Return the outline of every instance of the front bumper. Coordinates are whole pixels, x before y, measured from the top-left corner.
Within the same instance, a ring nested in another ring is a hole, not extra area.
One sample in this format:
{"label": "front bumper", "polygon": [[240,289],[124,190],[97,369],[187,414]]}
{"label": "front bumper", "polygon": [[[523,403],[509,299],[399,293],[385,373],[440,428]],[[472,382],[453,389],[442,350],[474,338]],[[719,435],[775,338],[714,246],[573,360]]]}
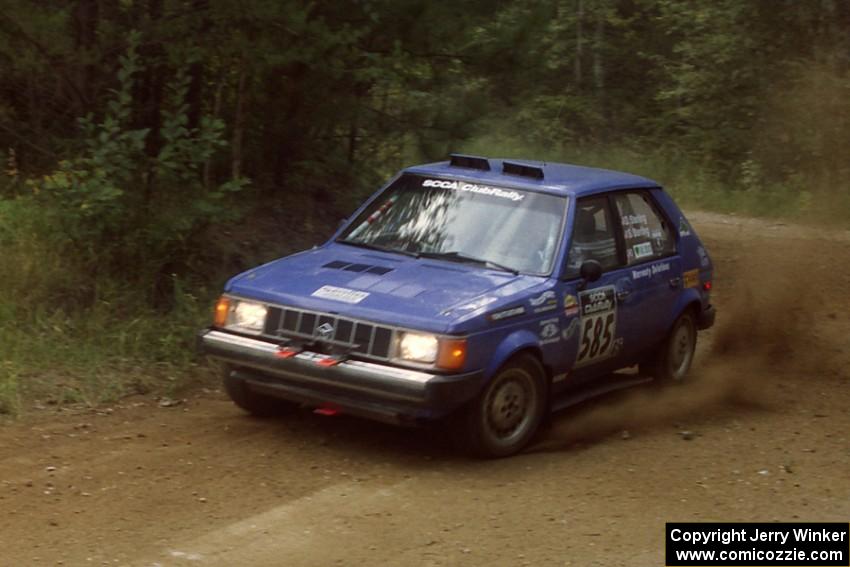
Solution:
{"label": "front bumper", "polygon": [[330,406],[343,412],[392,423],[407,423],[441,417],[475,396],[482,384],[483,372],[444,375],[400,368],[383,364],[354,360],[345,360],[330,366],[320,364],[331,356],[305,350],[287,359],[279,356],[280,346],[273,342],[234,334],[213,329],[202,331],[198,338],[199,348],[204,354],[228,364],[235,377],[243,380],[248,388],[259,393],[312,406]]}

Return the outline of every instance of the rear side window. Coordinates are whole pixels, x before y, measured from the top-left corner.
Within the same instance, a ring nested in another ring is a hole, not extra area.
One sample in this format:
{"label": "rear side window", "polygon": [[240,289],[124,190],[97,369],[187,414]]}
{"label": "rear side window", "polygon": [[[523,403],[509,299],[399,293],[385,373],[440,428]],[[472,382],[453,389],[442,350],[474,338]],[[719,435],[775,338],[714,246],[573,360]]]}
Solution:
{"label": "rear side window", "polygon": [[622,228],[628,266],[672,255],[675,251],[675,242],[671,228],[663,216],[659,213],[650,196],[647,192],[640,191],[615,194],[614,199]]}
{"label": "rear side window", "polygon": [[617,248],[614,224],[607,196],[579,199],[576,205],[576,214],[565,276],[569,278],[578,277],[582,263],[588,260],[598,260],[605,271],[618,267],[620,263]]}

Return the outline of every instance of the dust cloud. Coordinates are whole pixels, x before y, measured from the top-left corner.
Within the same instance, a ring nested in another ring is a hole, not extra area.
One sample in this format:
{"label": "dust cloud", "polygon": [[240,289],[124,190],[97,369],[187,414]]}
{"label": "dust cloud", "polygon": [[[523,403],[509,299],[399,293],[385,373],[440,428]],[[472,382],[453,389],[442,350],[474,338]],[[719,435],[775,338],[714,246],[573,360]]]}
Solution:
{"label": "dust cloud", "polygon": [[649,385],[569,409],[555,416],[551,427],[530,450],[534,452],[564,449],[576,443],[593,440],[622,431],[636,431],[688,421],[725,409],[742,412],[769,408],[772,391],[784,380],[816,380],[819,376],[836,372],[837,340],[820,323],[830,318],[822,310],[818,297],[823,297],[810,285],[813,278],[811,260],[818,257],[815,243],[800,242],[778,249],[772,243],[762,242],[745,253],[735,252],[735,267],[717,282],[724,290],[724,300],[718,306],[718,319],[715,328],[706,333],[700,333],[697,359],[685,383],[665,386]]}

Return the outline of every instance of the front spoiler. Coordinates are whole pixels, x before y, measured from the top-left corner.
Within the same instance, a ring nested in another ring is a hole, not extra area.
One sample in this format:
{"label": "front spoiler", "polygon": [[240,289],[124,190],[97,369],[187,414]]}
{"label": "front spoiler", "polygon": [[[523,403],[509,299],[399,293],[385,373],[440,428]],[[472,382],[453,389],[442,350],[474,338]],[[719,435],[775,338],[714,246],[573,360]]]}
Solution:
{"label": "front spoiler", "polygon": [[318,363],[331,359],[329,355],[304,351],[288,358],[281,358],[279,345],[269,341],[234,334],[214,329],[202,331],[198,338],[199,347],[206,355],[229,364],[235,378],[243,380],[248,388],[259,393],[314,406],[329,405],[344,412],[389,422],[400,423],[441,417],[475,396],[482,383],[483,371],[445,375],[356,360],[344,360],[328,367]]}

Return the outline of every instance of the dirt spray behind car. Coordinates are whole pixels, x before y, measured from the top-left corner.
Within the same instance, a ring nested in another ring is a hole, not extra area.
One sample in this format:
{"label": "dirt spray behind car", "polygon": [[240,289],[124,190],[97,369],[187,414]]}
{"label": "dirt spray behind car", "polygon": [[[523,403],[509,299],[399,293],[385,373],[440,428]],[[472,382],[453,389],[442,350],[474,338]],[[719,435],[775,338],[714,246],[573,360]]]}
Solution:
{"label": "dirt spray behind car", "polygon": [[[651,388],[626,393],[571,410],[575,414],[558,419],[532,450],[541,451],[565,449],[578,442],[585,442],[623,431],[645,430],[704,417],[725,408],[741,412],[762,408],[765,389],[778,387],[781,381],[791,375],[817,384],[819,379],[840,375],[844,370],[840,360],[847,334],[828,325],[835,317],[817,289],[842,285],[824,264],[818,265],[817,245],[808,242],[776,249],[772,242],[760,243],[748,254],[733,258],[722,267],[738,270],[749,267],[747,279],[736,277],[737,287],[725,290],[722,270],[718,275],[717,286],[731,308],[709,335],[701,360],[694,368],[692,378],[684,384],[667,387],[660,391]],[[813,287],[813,281],[820,281],[820,286]]]}

